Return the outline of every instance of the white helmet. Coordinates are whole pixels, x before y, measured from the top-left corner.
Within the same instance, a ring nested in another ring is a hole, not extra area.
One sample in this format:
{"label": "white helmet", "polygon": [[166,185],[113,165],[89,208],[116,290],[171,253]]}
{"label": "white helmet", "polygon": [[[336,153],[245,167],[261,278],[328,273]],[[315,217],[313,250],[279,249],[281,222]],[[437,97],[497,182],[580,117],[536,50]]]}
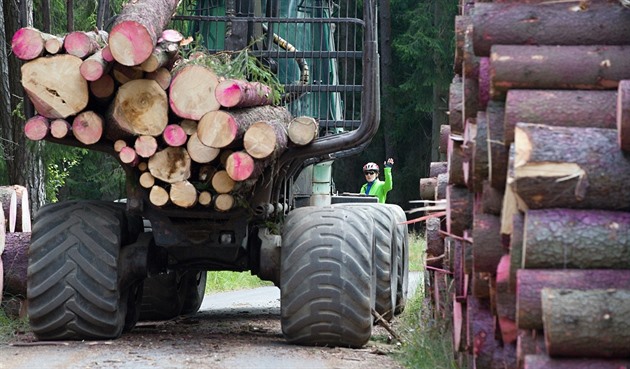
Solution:
{"label": "white helmet", "polygon": [[379,172],[379,167],[376,163],[372,162],[369,162],[363,166],[363,171],[374,171]]}

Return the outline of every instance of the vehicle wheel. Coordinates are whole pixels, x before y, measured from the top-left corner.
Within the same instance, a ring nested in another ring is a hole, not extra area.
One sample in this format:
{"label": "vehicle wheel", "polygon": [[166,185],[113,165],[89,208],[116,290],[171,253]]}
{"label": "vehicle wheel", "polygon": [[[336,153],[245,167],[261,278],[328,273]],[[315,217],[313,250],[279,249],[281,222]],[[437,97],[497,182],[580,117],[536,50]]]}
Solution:
{"label": "vehicle wheel", "polygon": [[170,271],[148,276],[144,281],[143,291],[140,308],[139,320],[143,321],[150,320],[166,320],[174,318],[180,315],[183,307],[183,300],[180,291],[181,274],[175,271],[169,270]]}
{"label": "vehicle wheel", "polygon": [[385,204],[373,203],[374,204],[358,203],[344,203],[336,206],[349,207],[358,207],[372,216],[374,220],[375,256],[374,261],[374,265],[376,281],[376,289],[375,310],[389,322],[393,317],[397,301],[397,282],[398,276],[397,251],[397,247],[394,243],[394,235],[396,231],[395,215],[390,207]]}
{"label": "vehicle wheel", "polygon": [[409,271],[409,252],[408,229],[407,224],[399,224],[407,220],[406,215],[400,206],[392,204],[386,204],[392,211],[395,217],[395,223],[397,224],[394,237],[394,243],[398,251],[397,254],[397,269],[398,273],[397,284],[397,292],[395,314],[397,315],[403,312],[407,303],[408,295]]}
{"label": "vehicle wheel", "polygon": [[281,323],[283,332],[288,341],[296,344],[361,347],[368,341],[371,335],[373,321],[371,311],[374,305],[375,281],[372,270],[374,239],[373,234],[374,220],[358,208],[331,207],[305,207],[296,209],[287,216],[283,231],[283,244],[281,250]]}
{"label": "vehicle wheel", "polygon": [[207,271],[197,271],[199,272],[189,271],[184,277],[183,287],[182,291],[183,295],[183,305],[181,315],[187,315],[196,313],[201,306],[205,293],[207,275]]}
{"label": "vehicle wheel", "polygon": [[27,283],[29,320],[34,333],[40,340],[85,339],[110,339],[119,337],[124,329],[128,302],[121,294],[118,283],[119,279],[118,262],[123,239],[129,238],[124,205],[86,201],[73,201],[48,205],[41,208],[35,219],[31,237]]}

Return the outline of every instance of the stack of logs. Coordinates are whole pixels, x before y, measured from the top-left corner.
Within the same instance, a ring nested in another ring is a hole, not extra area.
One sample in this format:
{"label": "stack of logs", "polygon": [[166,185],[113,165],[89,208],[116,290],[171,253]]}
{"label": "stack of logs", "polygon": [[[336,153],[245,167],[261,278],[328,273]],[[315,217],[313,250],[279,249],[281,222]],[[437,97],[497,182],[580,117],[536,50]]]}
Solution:
{"label": "stack of logs", "polygon": [[47,34],[33,28],[21,28],[12,37],[12,49],[15,56],[25,61],[21,69],[23,86],[37,113],[25,123],[24,134],[31,140],[45,139],[87,147],[97,144],[107,145],[123,164],[136,168],[140,185],[147,190],[149,202],[158,207],[172,205],[183,208],[208,206],[218,211],[228,211],[235,206],[237,197],[247,197],[260,176],[290,145],[307,145],[317,136],[318,124],[314,119],[306,117],[293,118],[286,108],[273,105],[273,92],[270,86],[217,72],[223,59],[195,52],[185,60],[180,54],[180,47],[190,41],[174,30],[165,29],[177,6],[179,0],[141,1],[127,2],[110,31],[72,32],[61,37]]}
{"label": "stack of logs", "polygon": [[26,312],[24,301],[26,297],[26,284],[28,257],[28,246],[30,242],[31,226],[31,216],[28,193],[25,187],[17,185],[11,186],[0,186],[0,203],[2,207],[0,212],[0,301],[5,314],[12,316],[25,316]]}
{"label": "stack of logs", "polygon": [[431,163],[432,177],[420,179],[420,196],[427,200],[446,200],[446,214],[426,221],[428,259],[432,262],[433,297],[438,315],[452,320],[454,351],[470,368],[630,368],[630,119],[630,11],[617,1],[549,2],[527,1],[504,1],[463,4],[455,22],[456,35],[455,76],[450,87],[449,125],[443,126],[440,149],[447,161]]}

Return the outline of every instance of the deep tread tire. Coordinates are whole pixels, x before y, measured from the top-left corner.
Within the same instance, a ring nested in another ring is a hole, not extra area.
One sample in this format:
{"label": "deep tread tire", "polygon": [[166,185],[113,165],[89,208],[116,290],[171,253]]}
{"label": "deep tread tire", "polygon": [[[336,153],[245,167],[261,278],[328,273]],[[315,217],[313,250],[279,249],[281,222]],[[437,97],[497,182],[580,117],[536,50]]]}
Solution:
{"label": "deep tread tire", "polygon": [[409,252],[408,229],[407,224],[400,224],[407,220],[406,214],[400,206],[392,204],[386,204],[394,214],[396,226],[394,237],[394,244],[397,249],[397,272],[398,270],[396,305],[395,314],[397,315],[403,312],[407,303],[408,297],[409,269]]}
{"label": "deep tread tire", "polygon": [[372,313],[375,285],[372,268],[374,239],[373,234],[374,223],[371,216],[357,209],[327,206],[329,207],[305,207],[293,210],[287,217],[283,232],[283,245],[281,251],[281,321],[283,333],[289,342],[306,345],[319,345],[361,347],[370,339],[372,328]]}
{"label": "deep tread tire", "polygon": [[118,265],[120,248],[128,230],[123,205],[91,201],[74,201],[43,206],[36,216],[31,237],[27,283],[29,320],[34,333],[41,340],[113,339],[120,336],[124,328],[127,308],[126,296],[121,296],[118,284],[119,276]]}
{"label": "deep tread tire", "polygon": [[397,251],[397,247],[394,243],[394,238],[396,230],[395,215],[392,209],[385,204],[375,203],[345,203],[335,206],[350,207],[357,207],[363,211],[368,213],[374,218],[374,225],[375,251],[374,266],[376,281],[376,287],[375,310],[388,321],[393,318],[397,300],[397,280],[398,276]]}

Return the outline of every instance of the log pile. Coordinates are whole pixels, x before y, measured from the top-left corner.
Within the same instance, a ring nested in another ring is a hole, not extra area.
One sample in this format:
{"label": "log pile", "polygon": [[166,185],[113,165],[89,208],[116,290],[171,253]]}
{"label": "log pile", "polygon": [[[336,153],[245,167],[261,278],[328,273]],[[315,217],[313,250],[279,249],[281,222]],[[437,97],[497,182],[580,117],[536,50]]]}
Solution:
{"label": "log pile", "polygon": [[[454,349],[462,367],[491,368],[630,368],[630,343],[628,334],[630,297],[630,68],[630,10],[615,1],[570,2],[500,1],[490,2],[462,3],[456,21],[455,75],[450,88],[449,116],[448,141],[441,137],[440,146],[446,146],[447,179],[434,175],[420,180],[420,197],[426,200],[446,199],[446,216],[425,223],[436,310],[450,307],[451,314],[441,314],[452,321]],[[446,181],[446,196],[440,197],[439,181]],[[436,239],[436,228],[443,239]]]}
{"label": "log pile", "polygon": [[0,302],[6,315],[24,317],[26,313],[25,305],[28,258],[28,246],[30,242],[31,226],[31,214],[27,189],[21,185],[0,186],[0,203],[2,207],[0,214]]}
{"label": "log pile", "polygon": [[[13,34],[12,45],[13,53],[25,62],[22,67],[22,84],[37,113],[25,123],[24,134],[31,140],[55,139],[59,142],[87,147],[97,144],[109,148],[122,164],[133,168],[149,202],[156,207],[172,206],[181,208],[208,207],[217,211],[229,211],[236,203],[245,204],[252,189],[259,178],[290,145],[304,145],[313,141],[317,133],[317,122],[304,117],[292,117],[285,107],[273,105],[274,92],[270,86],[246,79],[244,73],[235,76],[234,68],[225,68],[237,56],[192,54],[187,58],[182,57],[182,45],[188,42],[178,31],[165,29],[178,4],[179,0],[141,1],[128,2],[117,18],[109,34],[104,31],[78,32],[56,37],[32,28],[24,28]],[[64,40],[60,47],[54,49],[46,47],[49,40]],[[234,185],[225,187],[226,177],[221,173],[227,173]]]}

